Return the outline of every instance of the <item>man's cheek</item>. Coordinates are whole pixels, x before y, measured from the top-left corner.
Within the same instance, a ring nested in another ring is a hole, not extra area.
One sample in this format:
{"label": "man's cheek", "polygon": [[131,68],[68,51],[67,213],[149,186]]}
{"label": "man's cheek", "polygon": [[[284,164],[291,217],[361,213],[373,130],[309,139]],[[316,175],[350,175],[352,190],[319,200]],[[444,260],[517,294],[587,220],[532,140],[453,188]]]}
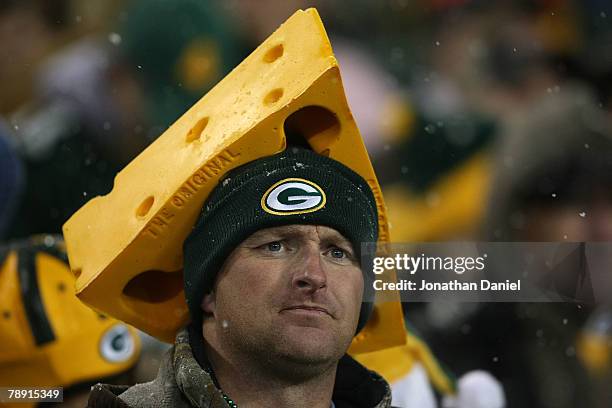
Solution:
{"label": "man's cheek", "polygon": [[[240,273],[223,283],[223,290],[226,291],[236,298],[239,296],[243,297],[248,296],[250,297],[259,292],[264,284],[263,274],[260,270],[259,273],[252,273],[249,271],[245,271],[244,273]],[[246,299],[239,299],[245,302]]]}
{"label": "man's cheek", "polygon": [[359,274],[358,277],[353,281],[355,282],[354,286],[354,290],[352,295],[354,299],[357,299],[359,304],[361,304],[363,297],[365,286],[363,276],[359,270]]}

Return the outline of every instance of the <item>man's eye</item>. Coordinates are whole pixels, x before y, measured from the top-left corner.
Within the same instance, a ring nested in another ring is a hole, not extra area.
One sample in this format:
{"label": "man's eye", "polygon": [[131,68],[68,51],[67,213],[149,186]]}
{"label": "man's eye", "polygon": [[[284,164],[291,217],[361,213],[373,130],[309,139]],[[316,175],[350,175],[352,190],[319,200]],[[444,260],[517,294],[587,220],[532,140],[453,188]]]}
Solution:
{"label": "man's eye", "polygon": [[276,241],[275,242],[271,242],[266,245],[266,247],[269,251],[274,252],[278,252],[282,250],[282,245],[280,242]]}
{"label": "man's eye", "polygon": [[348,257],[347,253],[343,250],[339,248],[335,247],[330,250],[330,255],[334,258],[338,259],[342,259]]}

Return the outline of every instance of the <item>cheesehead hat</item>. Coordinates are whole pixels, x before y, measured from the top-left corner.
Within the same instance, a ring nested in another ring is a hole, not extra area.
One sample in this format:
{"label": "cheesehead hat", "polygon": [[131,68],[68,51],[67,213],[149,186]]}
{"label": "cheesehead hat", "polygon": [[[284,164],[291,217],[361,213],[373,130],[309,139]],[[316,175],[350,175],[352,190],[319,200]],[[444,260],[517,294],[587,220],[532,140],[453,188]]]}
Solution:
{"label": "cheesehead hat", "polygon": [[[63,227],[71,268],[77,277],[76,292],[81,300],[166,342],[172,342],[178,330],[189,322],[189,314],[183,288],[183,243],[192,229],[207,197],[227,172],[246,163],[284,151],[288,134],[299,135],[314,153],[336,160],[361,176],[372,191],[378,211],[378,240],[384,242],[390,239],[382,194],[366,150],[345,98],[338,65],[321,21],[315,9],[297,12],[250,55],[180,118],[162,135],[117,175],[113,190],[106,196],[94,198],[71,217]],[[372,350],[405,343],[402,312],[398,294],[378,294],[371,323],[355,337],[352,352]],[[396,279],[391,274],[381,279]]]}

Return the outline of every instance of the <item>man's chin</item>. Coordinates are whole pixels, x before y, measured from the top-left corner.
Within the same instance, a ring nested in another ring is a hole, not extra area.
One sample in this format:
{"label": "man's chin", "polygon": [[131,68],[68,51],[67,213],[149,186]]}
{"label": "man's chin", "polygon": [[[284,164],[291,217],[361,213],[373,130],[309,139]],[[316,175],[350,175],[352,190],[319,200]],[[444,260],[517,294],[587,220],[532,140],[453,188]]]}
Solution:
{"label": "man's chin", "polygon": [[287,374],[292,373],[296,374],[300,373],[305,377],[317,375],[336,365],[343,353],[332,352],[331,350],[322,350],[321,347],[304,347],[290,350],[280,350],[277,354],[277,359],[276,364],[278,368],[283,367]]}
{"label": "man's chin", "polygon": [[282,343],[283,354],[295,362],[302,361],[309,364],[313,364],[331,362],[337,362],[345,353],[350,343],[350,338],[340,341],[341,336],[334,332],[329,330],[324,330],[316,327],[300,326],[285,328],[282,334],[283,339]]}

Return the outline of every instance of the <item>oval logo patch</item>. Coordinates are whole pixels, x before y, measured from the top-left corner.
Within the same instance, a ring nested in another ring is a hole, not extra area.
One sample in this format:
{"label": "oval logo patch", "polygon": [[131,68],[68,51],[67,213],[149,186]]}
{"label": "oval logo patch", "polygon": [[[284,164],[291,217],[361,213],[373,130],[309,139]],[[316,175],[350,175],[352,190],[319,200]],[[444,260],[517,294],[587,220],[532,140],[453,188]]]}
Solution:
{"label": "oval logo patch", "polygon": [[262,197],[261,204],[262,208],[268,213],[276,215],[287,215],[307,213],[317,211],[325,205],[326,201],[326,196],[323,190],[316,184],[310,181],[299,178],[289,178],[280,181],[271,186]]}

